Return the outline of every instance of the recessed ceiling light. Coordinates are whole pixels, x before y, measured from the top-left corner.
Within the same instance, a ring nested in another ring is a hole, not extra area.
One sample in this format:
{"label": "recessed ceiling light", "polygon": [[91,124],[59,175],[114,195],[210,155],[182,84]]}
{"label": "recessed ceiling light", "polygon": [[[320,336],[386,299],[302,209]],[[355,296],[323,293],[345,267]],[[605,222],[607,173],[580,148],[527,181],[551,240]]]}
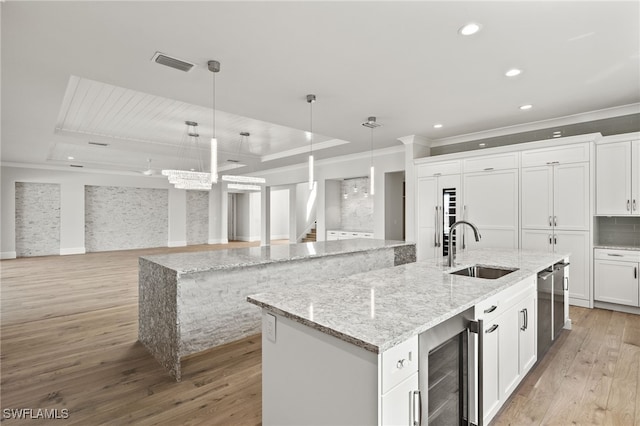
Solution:
{"label": "recessed ceiling light", "polygon": [[554,136],[556,134],[561,134],[562,132],[558,130],[559,131],[555,131],[553,132]]}
{"label": "recessed ceiling light", "polygon": [[486,143],[479,143],[479,147],[486,147]]}
{"label": "recessed ceiling light", "polygon": [[434,124],[433,127],[437,129],[441,128],[444,126],[441,124]]}
{"label": "recessed ceiling light", "polygon": [[481,29],[480,25],[476,23],[468,23],[462,27],[458,30],[459,34],[466,36],[475,34],[476,33]]}
{"label": "recessed ceiling light", "polygon": [[553,138],[557,138],[563,136],[560,134],[553,134]]}
{"label": "recessed ceiling light", "polygon": [[519,69],[515,68],[511,69],[509,69],[505,74],[505,76],[510,77],[514,77],[522,73],[523,72]]}
{"label": "recessed ceiling light", "polygon": [[72,156],[68,156],[67,159],[69,160],[73,160],[76,158]]}
{"label": "recessed ceiling light", "polygon": [[526,105],[521,105],[519,108],[522,110],[528,110],[532,108],[533,106],[530,104],[524,104]]}

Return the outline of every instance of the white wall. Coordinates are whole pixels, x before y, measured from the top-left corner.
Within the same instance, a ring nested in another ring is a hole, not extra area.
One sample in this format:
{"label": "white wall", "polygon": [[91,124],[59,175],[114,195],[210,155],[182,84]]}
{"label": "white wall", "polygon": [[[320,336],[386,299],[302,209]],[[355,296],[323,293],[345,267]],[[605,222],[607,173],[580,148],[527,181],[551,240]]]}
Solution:
{"label": "white wall", "polygon": [[327,230],[335,230],[342,229],[341,214],[341,202],[342,198],[341,189],[342,180],[325,180],[325,226]]}
{"label": "white wall", "polygon": [[237,239],[241,241],[247,241],[251,242],[256,241],[260,241],[260,232],[261,228],[260,224],[261,216],[261,193],[251,192],[253,193],[238,193],[237,198],[236,223]]}
{"label": "white wall", "polygon": [[271,194],[270,213],[271,239],[289,239],[289,189],[281,189],[279,190],[272,190]]}

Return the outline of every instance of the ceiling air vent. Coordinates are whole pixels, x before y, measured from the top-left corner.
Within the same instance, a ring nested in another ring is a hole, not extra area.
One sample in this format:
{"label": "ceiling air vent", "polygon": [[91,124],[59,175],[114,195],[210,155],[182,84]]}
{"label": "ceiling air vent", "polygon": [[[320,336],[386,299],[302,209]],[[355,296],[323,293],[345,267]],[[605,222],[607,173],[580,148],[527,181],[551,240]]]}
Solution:
{"label": "ceiling air vent", "polygon": [[106,147],[110,144],[99,142],[97,142],[89,141],[88,144],[98,146]]}
{"label": "ceiling air vent", "polygon": [[195,65],[195,64],[184,61],[174,57],[171,57],[165,54],[158,52],[156,52],[151,60],[159,64],[163,65],[182,71],[187,72],[191,70]]}

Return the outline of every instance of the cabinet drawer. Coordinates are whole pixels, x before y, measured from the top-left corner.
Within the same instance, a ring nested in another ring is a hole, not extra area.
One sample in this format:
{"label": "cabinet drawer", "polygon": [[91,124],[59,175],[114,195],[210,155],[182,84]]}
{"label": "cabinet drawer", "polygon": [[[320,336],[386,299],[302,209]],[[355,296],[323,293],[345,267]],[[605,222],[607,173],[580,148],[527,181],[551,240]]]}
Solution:
{"label": "cabinet drawer", "polygon": [[626,250],[604,249],[595,249],[595,259],[604,260],[620,261],[633,262],[640,262],[640,251]]}
{"label": "cabinet drawer", "polygon": [[521,152],[521,161],[522,167],[539,166],[557,162],[558,164],[569,163],[584,162],[589,161],[590,155],[589,143],[582,143],[555,147],[530,150]]}
{"label": "cabinet drawer", "polygon": [[382,393],[386,393],[396,385],[418,371],[418,336],[415,336],[389,349],[382,354]]}
{"label": "cabinet drawer", "polygon": [[475,319],[483,318],[486,323],[492,321],[498,316],[514,305],[532,292],[535,292],[536,286],[536,276],[531,276],[506,289],[499,293],[479,303],[475,307]]}
{"label": "cabinet drawer", "polygon": [[483,156],[466,159],[463,162],[463,168],[465,173],[483,171],[511,169],[518,169],[518,155],[517,151],[512,153],[508,153],[496,155]]}
{"label": "cabinet drawer", "polygon": [[461,164],[459,160],[455,160],[453,161],[441,162],[424,164],[420,164],[416,166],[416,177],[429,177],[439,175],[443,175],[460,174]]}

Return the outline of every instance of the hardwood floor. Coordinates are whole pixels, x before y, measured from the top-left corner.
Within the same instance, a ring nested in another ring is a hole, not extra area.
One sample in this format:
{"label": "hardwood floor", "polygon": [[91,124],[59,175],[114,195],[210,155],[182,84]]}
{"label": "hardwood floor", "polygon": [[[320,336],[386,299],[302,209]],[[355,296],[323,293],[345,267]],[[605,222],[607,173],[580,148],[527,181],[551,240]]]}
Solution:
{"label": "hardwood floor", "polygon": [[[228,245],[136,250],[57,257],[26,258],[0,261],[1,293],[1,421],[5,424],[50,424],[40,419],[28,420],[5,419],[6,409],[45,409],[69,409],[69,418],[54,423],[83,425],[112,424],[256,425],[261,423],[261,341],[258,335],[192,356],[183,362],[183,382],[175,383],[137,341],[137,260],[140,255],[250,245],[244,242]],[[558,342],[522,383],[493,422],[497,425],[557,425],[576,424],[631,425],[640,423],[640,317],[631,314],[571,307],[573,330],[562,334]]]}

